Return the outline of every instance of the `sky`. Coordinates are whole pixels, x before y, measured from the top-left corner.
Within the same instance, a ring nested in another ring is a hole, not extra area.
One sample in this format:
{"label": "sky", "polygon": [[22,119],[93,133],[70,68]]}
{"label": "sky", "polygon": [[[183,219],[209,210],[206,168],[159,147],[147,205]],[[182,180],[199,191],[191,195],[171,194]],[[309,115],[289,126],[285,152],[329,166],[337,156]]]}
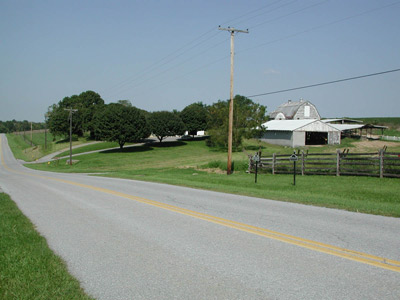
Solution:
{"label": "sky", "polygon": [[[400,1],[392,0],[181,0],[132,0],[128,1],[50,0],[0,0],[0,120],[23,120],[42,122],[49,107],[67,97],[89,90],[99,93],[106,103],[128,100],[135,106],[148,111],[181,110],[189,104],[200,101],[206,104],[229,99],[230,87],[230,32],[218,29],[219,25],[243,30],[248,29],[249,33],[236,33],[234,41],[235,50],[234,65],[234,94],[249,96],[391,70],[400,69]],[[386,74],[311,88],[254,97],[253,101],[267,106],[267,111],[271,112],[287,100],[307,100],[314,104],[322,117],[400,117],[400,71]]]}

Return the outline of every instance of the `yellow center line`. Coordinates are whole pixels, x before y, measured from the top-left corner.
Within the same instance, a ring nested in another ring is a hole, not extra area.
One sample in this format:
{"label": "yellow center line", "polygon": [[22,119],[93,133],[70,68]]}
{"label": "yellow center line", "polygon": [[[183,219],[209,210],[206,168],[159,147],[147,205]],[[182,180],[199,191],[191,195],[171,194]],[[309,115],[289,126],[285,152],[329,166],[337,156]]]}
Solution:
{"label": "yellow center line", "polygon": [[27,173],[13,170],[8,167],[5,162],[1,146],[1,137],[0,140],[1,164],[8,170],[15,173],[43,178],[49,180],[56,181],[96,191],[103,193],[128,199],[181,214],[234,229],[283,242],[316,251],[362,263],[397,272],[400,272],[400,261],[388,259],[352,250],[318,242],[278,232],[255,226],[218,217],[203,213],[160,202],[136,196],[131,195],[108,189],[57,178],[34,174]]}

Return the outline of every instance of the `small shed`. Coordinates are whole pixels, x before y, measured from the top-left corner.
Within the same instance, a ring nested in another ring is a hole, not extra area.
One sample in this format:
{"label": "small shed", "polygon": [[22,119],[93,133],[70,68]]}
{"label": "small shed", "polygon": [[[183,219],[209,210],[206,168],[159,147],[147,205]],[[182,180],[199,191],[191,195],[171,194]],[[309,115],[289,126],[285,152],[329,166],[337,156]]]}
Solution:
{"label": "small shed", "polygon": [[315,119],[304,119],[302,120],[272,120],[261,125],[266,129],[266,131],[261,139],[269,143],[293,147],[299,147],[309,145],[338,144],[341,142],[341,131],[331,125]]}
{"label": "small shed", "polygon": [[311,119],[315,119],[320,120],[321,118],[319,113],[315,106],[311,102],[307,101],[301,100],[296,102],[289,100],[285,103],[281,104],[277,109],[270,114],[270,119],[281,120],[294,120]]}

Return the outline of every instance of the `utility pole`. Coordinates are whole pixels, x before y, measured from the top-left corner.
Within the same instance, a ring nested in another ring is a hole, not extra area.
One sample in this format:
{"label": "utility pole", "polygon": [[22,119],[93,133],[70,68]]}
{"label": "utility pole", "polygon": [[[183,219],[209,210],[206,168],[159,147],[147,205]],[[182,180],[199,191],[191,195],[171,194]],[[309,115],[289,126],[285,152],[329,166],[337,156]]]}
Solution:
{"label": "utility pole", "polygon": [[72,165],[72,115],[73,113],[78,111],[78,109],[74,109],[70,108],[69,109],[65,109],[63,110],[69,111],[70,128],[70,157],[69,164]]}
{"label": "utility pole", "polygon": [[45,124],[44,122],[45,130],[45,152],[47,149],[47,125],[48,117],[49,113],[46,113],[45,116]]}
{"label": "utility pole", "polygon": [[221,28],[219,25],[219,30],[223,30],[228,31],[231,33],[231,38],[230,42],[231,48],[230,56],[231,60],[230,83],[230,95],[229,114],[229,118],[228,141],[228,152],[227,171],[227,175],[230,175],[232,172],[232,150],[233,128],[233,109],[234,105],[233,101],[233,95],[234,61],[234,38],[235,32],[248,33],[248,30],[241,30],[229,27],[227,28]]}

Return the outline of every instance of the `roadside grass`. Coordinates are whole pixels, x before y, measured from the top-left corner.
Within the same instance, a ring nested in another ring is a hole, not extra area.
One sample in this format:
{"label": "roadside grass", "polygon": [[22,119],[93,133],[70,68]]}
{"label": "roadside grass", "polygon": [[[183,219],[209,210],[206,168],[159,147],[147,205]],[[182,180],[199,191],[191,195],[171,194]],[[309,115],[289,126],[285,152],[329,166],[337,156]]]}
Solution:
{"label": "roadside grass", "polygon": [[78,281],[68,273],[65,263],[49,249],[45,238],[39,235],[32,224],[22,213],[8,195],[0,192],[0,234],[1,238],[0,249],[0,299],[94,299],[85,294]]}
{"label": "roadside grass", "polygon": [[[63,172],[75,172],[79,173],[96,172],[110,172],[128,170],[133,170],[167,168],[196,167],[207,163],[214,160],[222,160],[226,159],[226,152],[215,151],[206,146],[204,140],[183,141],[155,143],[135,146],[121,149],[107,150],[102,152],[89,154],[78,157],[79,163],[70,166],[66,164],[67,158],[62,159],[58,162],[53,162],[49,164],[37,164],[28,166],[35,169]],[[233,159],[239,161],[247,161],[247,156],[242,152],[237,152],[233,154]]]}
{"label": "roadside grass", "polygon": [[296,176],[296,186],[293,185],[293,175],[281,175],[259,174],[255,184],[255,174],[248,174],[242,171],[238,171],[229,176],[221,172],[206,171],[192,168],[180,169],[163,168],[155,170],[149,169],[113,172],[102,176],[114,177],[164,183],[209,190],[276,200],[312,205],[387,216],[400,217],[400,187],[399,180],[390,178],[354,177],[314,176]]}
{"label": "roadside grass", "polygon": [[[293,186],[293,175],[281,175],[259,174],[257,184],[254,183],[254,174],[245,173],[248,164],[247,155],[242,152],[233,152],[234,174],[227,176],[225,172],[226,168],[226,153],[214,150],[206,146],[204,141],[178,141],[174,142],[157,143],[117,150],[108,151],[80,156],[78,163],[72,166],[66,165],[66,158],[58,163],[29,165],[30,168],[49,171],[66,172],[105,173],[101,175],[122,178],[157,182],[257,197],[308,204],[388,216],[400,217],[400,188],[399,179],[359,177],[311,176],[296,176],[296,186]],[[261,149],[265,154],[278,149],[282,153],[292,153],[292,148],[277,147],[255,141],[247,141],[248,149]],[[330,151],[329,146],[316,149],[311,148],[312,151]],[[253,154],[255,150],[249,150]]]}
{"label": "roadside grass", "polygon": [[[27,162],[33,161],[39,158],[52,153],[69,147],[69,139],[65,139],[53,141],[53,136],[47,132],[47,146],[45,150],[45,133],[33,133],[33,141],[35,145],[31,147],[30,139],[30,135],[24,139],[23,135],[7,134],[8,142],[13,153],[16,158],[23,160]],[[88,142],[86,137],[82,137],[73,141],[73,146]]]}

